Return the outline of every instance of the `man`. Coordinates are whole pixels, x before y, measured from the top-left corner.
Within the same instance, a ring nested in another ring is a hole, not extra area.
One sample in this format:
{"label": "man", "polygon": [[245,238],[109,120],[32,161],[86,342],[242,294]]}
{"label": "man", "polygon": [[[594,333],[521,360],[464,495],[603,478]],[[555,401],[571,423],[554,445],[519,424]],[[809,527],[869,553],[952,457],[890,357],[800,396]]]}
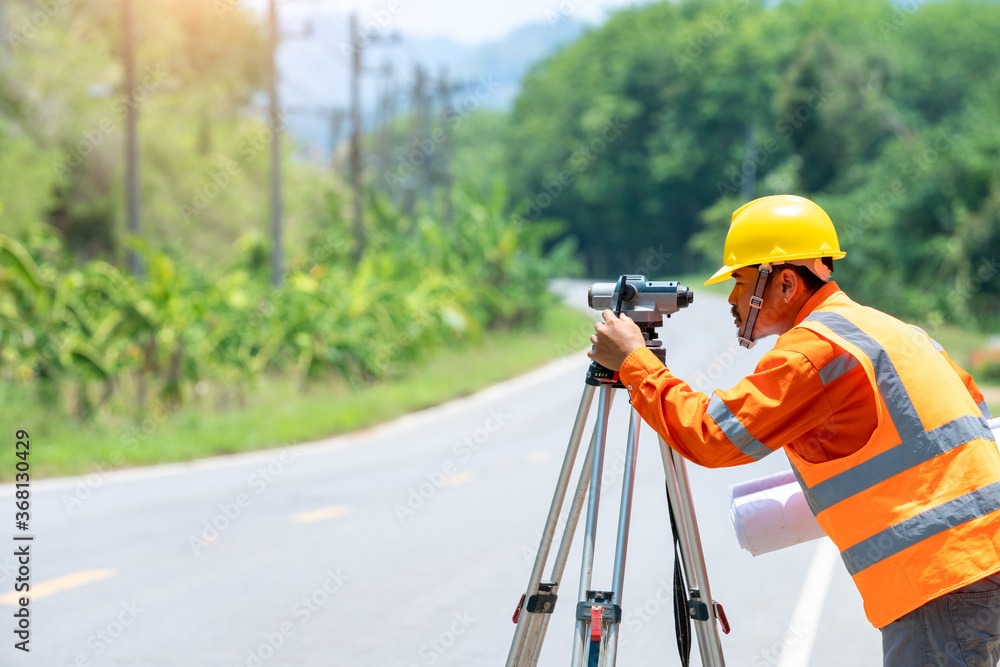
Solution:
{"label": "man", "polygon": [[596,328],[590,357],[607,368],[618,369],[634,408],[674,449],[693,462],[712,467],[747,464],[783,447],[820,525],[833,540],[863,598],[867,618],[882,631],[885,666],[954,665],[996,666],[1000,660],[1000,453],[984,420],[988,412],[976,383],[924,332],[878,311],[854,303],[830,279],[834,260],[843,257],[832,221],[818,205],[798,196],[780,195],[754,200],[734,212],[724,251],[724,265],[706,284],[734,278],[730,300],[741,343],[749,348],[758,337],[779,334],[776,345],[736,387],[706,396],[671,374],[645,346],[641,330],[628,318],[606,310]]}

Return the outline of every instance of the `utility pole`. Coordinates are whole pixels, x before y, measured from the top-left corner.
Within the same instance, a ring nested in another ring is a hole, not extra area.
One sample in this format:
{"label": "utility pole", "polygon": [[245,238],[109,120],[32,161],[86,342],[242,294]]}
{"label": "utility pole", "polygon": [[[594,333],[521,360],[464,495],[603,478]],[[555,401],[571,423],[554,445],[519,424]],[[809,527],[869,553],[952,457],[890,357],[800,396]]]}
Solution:
{"label": "utility pole", "polygon": [[438,83],[438,93],[441,99],[442,109],[441,116],[443,123],[443,135],[440,150],[441,158],[439,166],[440,180],[443,192],[443,216],[444,224],[449,227],[453,225],[453,211],[451,193],[452,184],[451,169],[450,165],[452,141],[450,117],[451,113],[451,105],[450,98],[451,88],[448,83],[447,66],[442,66]]}
{"label": "utility pole", "polygon": [[10,57],[11,46],[9,38],[8,17],[8,0],[0,0],[0,67],[5,66]]}
{"label": "utility pole", "polygon": [[[138,101],[135,97],[135,26],[133,0],[123,0],[123,23],[124,92],[127,100],[126,111],[125,175],[127,231],[131,236],[138,238],[140,232],[139,223],[140,207],[137,123],[138,109]],[[143,268],[138,255],[133,248],[128,253],[128,262],[133,275],[138,277],[142,275]]]}
{"label": "utility pole", "polygon": [[280,36],[276,5],[276,0],[269,0],[270,48],[269,113],[270,128],[272,132],[271,149],[271,217],[272,245],[272,267],[271,283],[276,286],[280,284],[282,277],[283,248],[282,243],[282,206],[281,183],[281,118],[277,86],[278,73],[277,60],[277,52]]}
{"label": "utility pole", "polygon": [[431,141],[430,119],[431,113],[431,97],[428,89],[430,81],[427,72],[418,64],[415,91],[415,103],[418,109],[416,117],[417,125],[417,150],[424,151],[423,180],[424,199],[428,207],[432,207],[432,196],[435,176],[434,169],[433,150],[424,150],[421,144],[425,141]]}
{"label": "utility pole", "polygon": [[351,97],[350,107],[351,127],[350,156],[350,176],[353,198],[354,229],[356,246],[354,255],[355,265],[361,262],[365,248],[365,233],[363,211],[363,201],[361,177],[361,126],[360,97],[361,51],[362,47],[358,22],[357,13],[352,13],[350,23],[352,59],[350,93]]}

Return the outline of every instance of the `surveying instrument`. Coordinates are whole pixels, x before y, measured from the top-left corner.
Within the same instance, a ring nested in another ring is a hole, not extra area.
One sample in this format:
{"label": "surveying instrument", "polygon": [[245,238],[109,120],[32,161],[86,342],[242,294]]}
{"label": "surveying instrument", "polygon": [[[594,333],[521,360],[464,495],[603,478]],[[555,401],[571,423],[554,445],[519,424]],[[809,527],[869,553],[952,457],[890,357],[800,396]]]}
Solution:
{"label": "surveying instrument", "polygon": [[[591,590],[597,522],[609,416],[615,392],[624,387],[615,372],[593,362],[586,375],[585,386],[528,584],[513,615],[516,628],[506,663],[506,667],[534,667],[537,663],[585,498],[587,510],[571,667],[614,667],[622,612],[621,606],[640,420],[634,408],[630,413],[611,591]],[[684,460],[659,437],[659,444],[665,475],[675,552],[674,585],[674,613],[678,647],[683,666],[687,667],[690,654],[690,623],[694,621],[703,667],[724,667],[717,618],[726,633],[729,629],[722,606],[712,600]],[[640,275],[622,275],[616,283],[597,283],[591,286],[588,297],[590,307],[599,310],[613,308],[617,316],[624,312],[641,328],[647,346],[665,365],[665,352],[656,332],[667,317],[693,302],[693,292],[673,281],[653,282]],[[596,421],[548,582],[542,582],[542,572],[546,565],[593,399],[599,389]]]}

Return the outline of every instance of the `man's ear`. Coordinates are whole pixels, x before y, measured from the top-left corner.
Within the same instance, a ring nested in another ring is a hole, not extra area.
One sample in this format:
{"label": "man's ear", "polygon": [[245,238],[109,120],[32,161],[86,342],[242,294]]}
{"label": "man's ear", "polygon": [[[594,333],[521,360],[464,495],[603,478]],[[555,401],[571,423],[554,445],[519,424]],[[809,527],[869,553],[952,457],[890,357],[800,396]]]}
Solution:
{"label": "man's ear", "polygon": [[792,268],[783,268],[779,275],[781,296],[786,301],[793,299],[800,282],[798,274]]}

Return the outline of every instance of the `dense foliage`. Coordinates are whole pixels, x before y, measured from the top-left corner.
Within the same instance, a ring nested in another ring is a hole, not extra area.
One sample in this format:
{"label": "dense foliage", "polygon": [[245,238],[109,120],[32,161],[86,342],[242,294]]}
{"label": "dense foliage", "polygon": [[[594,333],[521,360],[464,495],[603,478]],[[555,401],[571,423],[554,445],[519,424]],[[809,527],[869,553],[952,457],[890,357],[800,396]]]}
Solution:
{"label": "dense foliage", "polygon": [[[154,399],[175,404],[213,384],[241,392],[267,371],[309,378],[339,376],[357,385],[394,371],[436,346],[474,337],[486,327],[517,325],[536,314],[545,278],[574,269],[573,239],[594,275],[642,271],[652,253],[663,277],[715,267],[732,210],[753,197],[789,191],[813,197],[832,214],[848,257],[837,263],[837,280],[863,301],[927,321],[991,327],[1000,323],[997,248],[1000,227],[1000,4],[983,0],[898,4],[885,0],[686,0],[626,9],[532,68],[510,115],[480,109],[487,94],[472,90],[443,118],[398,118],[365,139],[365,240],[360,262],[343,176],[284,155],[286,278],[278,289],[268,283],[269,149],[274,130],[265,123],[261,98],[269,67],[262,21],[238,1],[151,0],[135,3],[138,38],[136,87],[123,90],[121,6],[115,3],[8,0],[8,40],[0,59],[0,381],[29,384],[46,401],[86,415],[108,402],[141,410]],[[142,229],[139,239],[123,232],[123,127],[128,107],[140,109]],[[124,269],[129,249],[141,255],[146,275],[135,278]]]}
{"label": "dense foliage", "polygon": [[[269,150],[275,129],[266,123],[260,95],[267,82],[267,43],[261,20],[237,1],[151,0],[135,3],[137,83],[130,91],[122,86],[122,3],[9,1],[10,48],[0,48],[0,382],[23,384],[47,406],[89,417],[102,407],[141,414],[154,403],[170,406],[209,391],[227,401],[244,393],[266,372],[302,380],[339,378],[358,386],[411,365],[416,358],[444,344],[477,338],[486,328],[518,326],[540,311],[546,278],[573,268],[571,243],[543,253],[542,245],[560,230],[554,224],[525,226],[503,214],[507,203],[503,187],[456,189],[448,225],[427,214],[440,206],[415,206],[402,213],[391,195],[365,188],[366,244],[358,260],[345,181],[327,168],[293,159],[289,141],[284,155],[285,276],[279,288],[270,286]],[[126,112],[131,106],[140,112],[141,231],[132,239],[124,231],[123,161]],[[127,251],[137,252],[145,271],[136,277],[125,268]]]}
{"label": "dense foliage", "polygon": [[566,219],[593,272],[612,274],[634,268],[647,248],[661,244],[673,250],[674,271],[715,268],[732,210],[755,196],[791,192],[815,198],[832,214],[848,257],[837,263],[837,280],[860,299],[909,317],[995,325],[1000,321],[1000,287],[995,249],[1000,238],[1000,19],[1000,4],[983,0],[952,0],[930,3],[895,3],[888,1],[803,0],[775,5],[755,0],[690,0],[625,10],[532,70],[512,113],[507,163],[511,190],[527,219]]}
{"label": "dense foliage", "polygon": [[[4,232],[17,236],[52,225],[80,258],[100,257],[120,262],[128,248],[123,219],[124,148],[127,110],[137,109],[142,238],[157,247],[173,246],[208,262],[226,254],[232,242],[249,229],[266,229],[268,207],[267,188],[269,131],[255,107],[268,70],[266,41],[254,16],[229,3],[153,0],[135,2],[135,85],[126,91],[123,72],[122,4],[87,0],[39,3],[32,0],[10,0],[7,4],[10,41],[0,73],[0,205]],[[290,230],[298,230],[314,214],[319,188],[316,177],[300,170],[288,182]]]}
{"label": "dense foliage", "polygon": [[453,227],[444,228],[425,216],[412,223],[379,203],[370,234],[373,248],[356,267],[353,263],[353,240],[340,231],[348,227],[339,219],[340,201],[329,200],[330,231],[311,240],[311,253],[298,259],[281,287],[271,288],[260,243],[248,243],[225,265],[206,272],[174,255],[148,249],[143,252],[148,274],[142,281],[99,259],[78,265],[65,255],[60,243],[48,235],[31,236],[27,247],[7,236],[0,236],[0,370],[3,380],[33,382],[43,400],[86,416],[110,399],[141,412],[153,400],[171,406],[216,384],[229,389],[223,395],[243,391],[265,372],[293,373],[304,382],[312,378],[338,376],[357,386],[395,372],[440,345],[476,338],[486,327],[511,326],[540,313],[547,276],[572,269],[572,246],[542,256],[541,245],[554,230],[519,226],[502,214],[504,199],[499,191],[491,201],[460,195]]}

